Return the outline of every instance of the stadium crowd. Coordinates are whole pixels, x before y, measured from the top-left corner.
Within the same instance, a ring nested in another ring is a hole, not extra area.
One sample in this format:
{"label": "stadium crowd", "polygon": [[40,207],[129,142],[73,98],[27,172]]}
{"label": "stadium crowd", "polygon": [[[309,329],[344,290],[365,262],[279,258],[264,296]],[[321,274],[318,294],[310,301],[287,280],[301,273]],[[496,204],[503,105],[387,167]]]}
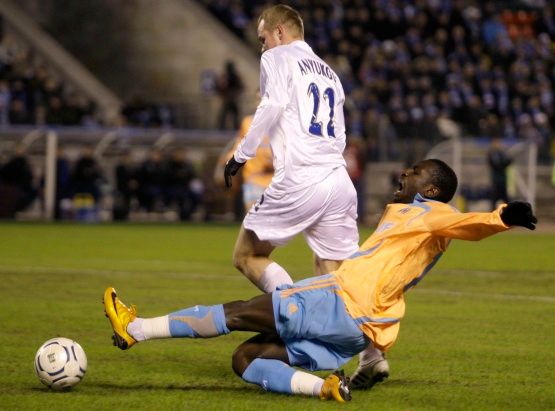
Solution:
{"label": "stadium crowd", "polygon": [[[550,160],[555,123],[554,108],[555,66],[553,47],[555,39],[555,5],[543,0],[515,0],[506,2],[463,0],[376,0],[322,1],[294,0],[290,4],[302,12],[305,23],[306,40],[339,74],[348,97],[345,108],[349,134],[360,137],[365,141],[367,159],[393,159],[407,152],[416,158],[444,136],[437,120],[449,119],[459,124],[466,135],[534,141],[540,145],[540,161]],[[93,104],[71,90],[28,49],[4,30],[0,30],[0,125],[33,124],[66,125],[98,125]],[[256,18],[267,1],[201,0],[212,12],[258,52],[259,46],[256,37]],[[142,127],[170,126],[175,122],[169,107],[160,107],[136,98],[129,102],[121,112],[126,124]],[[411,164],[413,157],[403,159]]]}
{"label": "stadium crowd", "polygon": [[63,125],[86,125],[97,124],[94,114],[94,105],[75,92],[68,90],[61,79],[57,78],[54,72],[41,63],[33,54],[29,48],[16,40],[14,36],[0,29],[0,126],[36,124]]}
{"label": "stadium crowd", "polygon": [[[533,141],[539,145],[539,160],[546,163],[553,160],[555,119],[555,5],[543,0],[514,0],[505,2],[465,0],[293,0],[288,3],[301,11],[305,24],[305,40],[331,65],[341,78],[347,97],[345,108],[347,129],[351,141],[347,153],[351,176],[356,183],[366,160],[401,160],[408,164],[420,159],[432,146],[446,136],[442,120],[458,124],[465,135],[519,141]],[[0,126],[26,124],[99,126],[93,104],[67,88],[59,78],[0,24]],[[256,19],[267,1],[199,0],[258,53],[260,46],[256,37]],[[174,122],[171,108],[154,105],[137,95],[122,111],[125,124],[140,127],[171,127]],[[171,190],[155,188],[148,193],[144,190],[134,194],[141,209],[152,212],[153,204],[167,204]],[[123,195],[123,209],[115,211],[115,218],[126,218],[129,198]],[[237,113],[234,107],[231,113],[235,129]],[[186,209],[181,219],[188,219]],[[167,193],[157,197],[155,191]]]}
{"label": "stadium crowd", "polygon": [[[555,119],[554,110],[555,63],[553,49],[555,38],[554,5],[546,1],[485,2],[461,0],[378,0],[322,1],[296,0],[288,3],[302,12],[305,23],[306,41],[339,73],[348,97],[345,107],[349,134],[361,136],[366,142],[369,159],[378,159],[379,136],[384,136],[389,148],[384,157],[393,158],[400,155],[398,147],[412,146],[405,161],[410,163],[443,136],[437,120],[443,118],[455,121],[466,135],[535,141],[539,146],[542,161],[549,161]],[[204,4],[239,36],[259,50],[256,34],[256,19],[266,1],[203,0]]]}
{"label": "stadium crowd", "polygon": [[[83,146],[75,159],[70,159],[63,147],[59,147],[56,162],[56,186],[54,216],[56,220],[98,221],[100,211],[111,204],[113,220],[128,220],[132,212],[144,214],[144,218],[160,219],[160,214],[175,209],[177,219],[189,221],[202,200],[202,184],[193,165],[188,159],[185,148],[177,148],[169,152],[154,149],[147,153],[145,158],[140,160],[134,158],[131,152],[122,152],[115,165],[113,179],[108,176],[109,171],[96,157],[92,146]],[[27,210],[40,195],[45,183],[43,174],[35,168],[24,146],[19,145],[14,148],[12,155],[4,159],[0,157],[0,219],[16,217],[16,213]],[[111,198],[108,205],[103,202],[105,197]]]}
{"label": "stadium crowd", "polygon": [[[98,118],[94,103],[75,91],[71,90],[55,70],[48,66],[23,42],[7,31],[2,29],[2,20],[0,15],[0,127],[11,125],[34,125],[79,126],[90,127],[115,124],[102,124],[102,120]],[[120,118],[117,125],[127,125],[135,127],[168,127],[175,125],[175,118],[172,109],[166,105],[153,103],[140,96],[135,96],[122,107]]]}

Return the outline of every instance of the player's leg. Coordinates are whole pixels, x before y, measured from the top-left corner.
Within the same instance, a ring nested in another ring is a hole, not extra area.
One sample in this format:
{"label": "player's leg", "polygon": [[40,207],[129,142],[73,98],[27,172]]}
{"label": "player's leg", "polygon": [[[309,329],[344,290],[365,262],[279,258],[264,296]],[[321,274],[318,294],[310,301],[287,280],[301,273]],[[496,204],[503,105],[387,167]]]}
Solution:
{"label": "player's leg", "polygon": [[[305,236],[314,253],[314,270],[317,275],[323,275],[336,270],[344,259],[348,257],[358,249],[358,227],[356,223],[357,217],[357,201],[356,192],[345,170],[338,168],[328,179],[326,187],[329,191],[328,198],[325,204],[325,211],[317,222],[305,232]],[[336,241],[339,236],[343,242]],[[343,182],[348,180],[348,184]]]}
{"label": "player's leg", "polygon": [[246,381],[260,386],[264,389],[273,392],[291,394],[296,394],[319,397],[323,399],[334,399],[341,402],[351,400],[347,380],[343,374],[333,374],[324,379],[312,374],[303,371],[297,370],[289,365],[289,357],[283,341],[276,334],[259,334],[240,345],[233,354],[232,365],[235,372]]}
{"label": "player's leg", "polygon": [[110,287],[105,290],[104,297],[104,309],[114,331],[114,344],[124,350],[129,348],[137,342],[151,339],[170,338],[208,338],[226,334],[236,330],[272,333],[276,333],[271,294],[264,294],[247,301],[237,301],[229,303],[210,306],[196,306],[187,308],[158,317],[152,318],[142,318],[137,316],[137,312],[134,306],[128,307],[118,298],[115,290]]}
{"label": "player's leg", "polygon": [[[329,369],[338,369],[355,355],[366,348],[369,342],[357,323],[349,314],[342,298],[336,293],[338,284],[335,275],[328,274],[324,276],[314,277],[295,283],[294,287],[272,293],[273,299],[277,333],[285,344],[290,365],[313,371]],[[300,392],[307,394],[314,388],[315,381],[298,375],[301,381],[312,381],[312,385],[307,383]],[[324,398],[329,398],[328,383],[323,383],[321,393]],[[291,380],[291,388],[294,392],[296,380]],[[339,374],[329,380],[330,382],[336,378],[342,378]]]}
{"label": "player's leg", "polygon": [[236,242],[233,254],[233,262],[236,268],[240,271],[254,284],[261,290],[265,292],[272,292],[279,286],[285,284],[292,284],[293,282],[288,273],[278,264],[269,258],[270,255],[275,248],[269,241],[261,241],[254,232],[247,229],[242,225]]}
{"label": "player's leg", "polygon": [[[295,236],[316,224],[321,217],[326,212],[327,202],[336,187],[328,182],[327,178],[318,183],[297,191],[289,193],[274,192],[271,187],[266,190],[263,195],[249,211],[245,219],[237,241],[234,253],[234,260],[235,266],[263,291],[268,292],[274,291],[278,286],[292,284],[291,278],[283,268],[269,258],[270,254],[276,246],[285,245]],[[355,242],[355,250],[352,246],[349,251],[354,252],[358,247],[358,234],[355,221],[354,230],[356,237]],[[353,189],[353,194],[356,199],[356,194]],[[335,182],[337,178],[330,179]],[[334,240],[339,239],[335,235]],[[335,244],[337,241],[329,241]],[[354,217],[356,220],[356,209]]]}
{"label": "player's leg", "polygon": [[320,185],[319,195],[314,197],[314,202],[321,204],[321,210],[315,220],[302,232],[307,243],[314,253],[314,268],[316,276],[327,274],[337,269],[343,260],[349,257],[357,251],[359,238],[357,220],[357,205],[356,192],[344,168],[338,168],[325,180]]}
{"label": "player's leg", "polygon": [[386,378],[388,378],[390,371],[388,362],[382,352],[370,344],[366,349],[359,354],[359,363],[357,368],[351,377],[351,385],[353,389],[370,389],[377,383],[381,382]]}
{"label": "player's leg", "polygon": [[332,272],[339,268],[343,260],[336,260],[322,259],[315,254],[313,255],[314,259],[313,261],[314,263],[314,272],[316,276],[327,274]]}

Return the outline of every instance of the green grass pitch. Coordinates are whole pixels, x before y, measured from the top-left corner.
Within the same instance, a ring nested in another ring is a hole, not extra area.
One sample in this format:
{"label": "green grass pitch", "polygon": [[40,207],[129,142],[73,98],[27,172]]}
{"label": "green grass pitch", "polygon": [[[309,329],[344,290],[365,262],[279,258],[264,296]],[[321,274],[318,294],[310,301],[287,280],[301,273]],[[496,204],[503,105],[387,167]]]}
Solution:
{"label": "green grass pitch", "polygon": [[[353,402],[342,405],[310,398],[267,393],[235,376],[230,366],[233,349],[251,334],[239,333],[208,340],[166,340],[143,343],[124,353],[111,345],[110,328],[100,303],[105,286],[113,285],[126,303],[135,303],[143,316],[155,316],[196,304],[211,304],[252,297],[258,292],[230,263],[238,225],[79,225],[20,224],[0,223],[0,408],[4,410],[300,410],[320,409],[429,410],[555,410],[555,235],[517,230],[477,242],[454,241],[446,254],[421,283],[407,294],[407,311],[397,343],[388,354],[392,373],[389,379],[368,392],[353,392]],[[89,367],[83,382],[68,393],[49,392],[36,378],[33,367],[34,354],[43,341],[55,336],[64,336],[77,340],[87,352]],[[300,237],[275,253],[275,257],[297,280],[311,275],[311,254]],[[357,364],[353,360],[344,367],[349,374]],[[361,240],[371,231],[362,230]]]}

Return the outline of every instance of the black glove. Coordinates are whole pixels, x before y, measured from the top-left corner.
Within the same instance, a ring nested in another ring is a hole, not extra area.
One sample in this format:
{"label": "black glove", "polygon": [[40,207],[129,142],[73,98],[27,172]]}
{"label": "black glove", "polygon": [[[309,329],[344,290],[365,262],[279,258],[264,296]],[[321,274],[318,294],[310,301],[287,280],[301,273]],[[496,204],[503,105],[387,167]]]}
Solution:
{"label": "black glove", "polygon": [[502,209],[501,214],[501,218],[504,223],[509,226],[521,226],[533,230],[536,228],[537,218],[533,215],[531,206],[528,202],[520,201],[511,201]]}
{"label": "black glove", "polygon": [[224,178],[226,187],[229,188],[232,186],[232,176],[236,175],[238,171],[245,163],[240,163],[235,160],[233,156],[232,156],[227,162],[224,169]]}

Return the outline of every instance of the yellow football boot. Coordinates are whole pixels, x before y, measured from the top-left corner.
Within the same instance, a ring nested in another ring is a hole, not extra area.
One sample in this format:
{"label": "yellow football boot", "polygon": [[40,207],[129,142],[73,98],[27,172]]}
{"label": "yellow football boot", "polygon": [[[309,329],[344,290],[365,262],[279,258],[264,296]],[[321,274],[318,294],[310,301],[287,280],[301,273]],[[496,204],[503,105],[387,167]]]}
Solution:
{"label": "yellow football boot", "polygon": [[334,400],[340,402],[345,402],[351,400],[351,396],[349,386],[349,380],[344,374],[343,370],[339,370],[341,371],[336,371],[325,379],[320,393],[320,399],[325,400]]}
{"label": "yellow football boot", "polygon": [[129,308],[118,298],[115,289],[109,286],[104,293],[103,301],[105,313],[110,322],[114,332],[112,339],[115,346],[119,347],[120,349],[125,350],[129,348],[137,342],[132,336],[127,333],[127,325],[137,317],[136,307],[133,305]]}

